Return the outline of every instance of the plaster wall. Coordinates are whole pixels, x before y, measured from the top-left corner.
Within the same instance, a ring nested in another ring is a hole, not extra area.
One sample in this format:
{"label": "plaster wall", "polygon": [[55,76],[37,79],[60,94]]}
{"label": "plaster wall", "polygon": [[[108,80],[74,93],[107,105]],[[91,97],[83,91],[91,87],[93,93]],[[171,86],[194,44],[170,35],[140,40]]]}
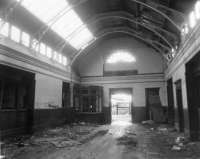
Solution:
{"label": "plaster wall", "polygon": [[[81,77],[92,76],[103,76],[103,70],[115,71],[124,70],[138,70],[139,75],[140,74],[155,73],[163,73],[164,71],[164,67],[165,65],[163,59],[160,55],[160,54],[156,52],[152,49],[130,37],[120,37],[122,38],[109,39],[102,42],[94,48],[89,50],[84,53],[76,60],[74,64],[75,70],[79,73]],[[124,63],[110,64],[106,63],[107,58],[118,50],[122,50],[126,51],[136,58],[136,62],[130,63]]]}

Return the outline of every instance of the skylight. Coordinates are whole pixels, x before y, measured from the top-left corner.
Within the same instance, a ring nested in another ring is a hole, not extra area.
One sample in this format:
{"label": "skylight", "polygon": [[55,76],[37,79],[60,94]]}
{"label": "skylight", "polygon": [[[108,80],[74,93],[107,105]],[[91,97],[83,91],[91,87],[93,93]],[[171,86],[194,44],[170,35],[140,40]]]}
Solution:
{"label": "skylight", "polygon": [[122,62],[129,63],[137,61],[136,60],[134,56],[133,56],[129,53],[123,50],[119,50],[121,51],[117,51],[117,52],[112,54],[107,60],[107,63],[115,63]]}
{"label": "skylight", "polygon": [[[22,6],[24,7],[37,17],[43,22],[47,24],[48,25],[50,25],[49,21],[55,18],[56,19],[55,23],[51,26],[52,30],[54,31],[60,36],[68,41],[74,48],[78,50],[82,48],[95,38],[94,37],[87,27],[84,24],[77,14],[71,7],[67,2],[66,0],[44,0],[46,1],[40,0],[23,0],[22,2]],[[62,13],[66,13],[64,15],[60,14]]]}
{"label": "skylight", "polygon": [[72,10],[69,11],[52,26],[52,29],[56,31],[61,37],[65,38],[71,34],[76,30],[82,25],[83,25],[82,21],[81,20],[76,13]]}
{"label": "skylight", "polygon": [[89,30],[85,27],[84,29],[83,29],[79,32],[74,35],[69,41],[69,43],[73,46],[78,49],[82,48],[86,45],[91,41],[92,38],[93,40],[93,36]]}
{"label": "skylight", "polygon": [[196,19],[195,12],[194,11],[190,13],[189,18],[189,24],[191,28],[195,28],[194,27],[196,24]]}
{"label": "skylight", "polygon": [[200,19],[200,1],[197,1],[196,5],[195,6],[195,14],[197,19]]}
{"label": "skylight", "polygon": [[67,2],[64,0],[32,0],[24,0],[21,2],[22,6],[23,6],[42,21],[46,23],[52,19],[53,17],[57,15],[68,6]]}

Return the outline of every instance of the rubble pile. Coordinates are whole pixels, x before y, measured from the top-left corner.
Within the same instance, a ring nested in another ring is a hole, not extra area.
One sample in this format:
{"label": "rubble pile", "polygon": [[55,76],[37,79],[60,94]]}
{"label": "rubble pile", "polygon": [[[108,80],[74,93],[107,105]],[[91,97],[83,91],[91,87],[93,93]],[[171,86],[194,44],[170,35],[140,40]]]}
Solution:
{"label": "rubble pile", "polygon": [[46,149],[63,148],[71,148],[82,144],[89,140],[89,139],[99,135],[99,134],[103,134],[107,133],[107,131],[103,129],[103,130],[98,129],[98,125],[83,123],[85,122],[80,122],[82,123],[74,123],[74,124],[61,127],[59,127],[52,129],[45,130],[38,132],[37,132],[31,136],[24,135],[19,137],[11,138],[5,141],[5,146],[4,144],[3,148],[4,151],[7,157],[11,154],[15,155],[21,152],[22,151],[28,151],[34,149],[38,147],[38,149]]}

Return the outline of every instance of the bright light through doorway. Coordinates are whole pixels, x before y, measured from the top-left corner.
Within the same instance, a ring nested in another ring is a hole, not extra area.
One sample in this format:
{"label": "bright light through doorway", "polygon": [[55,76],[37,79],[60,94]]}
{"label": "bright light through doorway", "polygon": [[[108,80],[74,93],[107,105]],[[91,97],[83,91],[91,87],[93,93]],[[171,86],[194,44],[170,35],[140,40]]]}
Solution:
{"label": "bright light through doorway", "polygon": [[112,104],[117,104],[119,102],[126,102],[124,103],[128,102],[126,103],[131,103],[132,99],[131,95],[127,94],[115,94],[111,96],[113,97],[112,98],[111,101],[112,99]]}
{"label": "bright light through doorway", "polygon": [[112,113],[112,125],[127,126],[129,126],[131,123],[131,107],[132,99],[132,95],[124,93],[120,93],[116,94],[113,94],[111,97]]}

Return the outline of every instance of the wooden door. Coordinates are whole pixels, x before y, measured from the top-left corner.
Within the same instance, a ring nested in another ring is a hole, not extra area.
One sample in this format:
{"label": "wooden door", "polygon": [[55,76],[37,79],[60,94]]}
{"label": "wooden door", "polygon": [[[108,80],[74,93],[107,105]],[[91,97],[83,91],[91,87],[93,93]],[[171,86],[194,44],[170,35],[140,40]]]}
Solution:
{"label": "wooden door", "polygon": [[63,82],[62,89],[62,106],[63,108],[70,107],[70,83]]}
{"label": "wooden door", "polygon": [[146,99],[146,119],[149,120],[153,120],[153,115],[152,108],[154,107],[161,106],[160,98],[159,93],[159,89],[161,88],[147,88],[145,89]]}
{"label": "wooden door", "polygon": [[27,124],[26,129],[27,127],[27,133],[33,133],[34,117],[34,108],[35,92],[35,74],[33,79],[32,77],[32,79],[29,84],[30,84],[28,88],[27,97]]}
{"label": "wooden door", "polygon": [[173,85],[173,80],[171,79],[170,78],[167,82],[167,87],[168,101],[168,123],[172,125],[174,125],[175,119],[175,115],[174,100]]}
{"label": "wooden door", "polygon": [[182,95],[182,87],[181,83],[182,84],[181,80],[179,80],[175,83],[176,87],[176,97],[177,101],[178,113],[179,126],[179,130],[180,132],[184,132],[184,112],[183,108]]}
{"label": "wooden door", "polygon": [[199,114],[198,109],[199,105],[200,91],[199,93],[200,85],[200,77],[195,77],[189,73],[186,77],[187,85],[187,90],[188,104],[189,118],[190,132],[190,136],[193,141],[198,140],[199,136]]}

